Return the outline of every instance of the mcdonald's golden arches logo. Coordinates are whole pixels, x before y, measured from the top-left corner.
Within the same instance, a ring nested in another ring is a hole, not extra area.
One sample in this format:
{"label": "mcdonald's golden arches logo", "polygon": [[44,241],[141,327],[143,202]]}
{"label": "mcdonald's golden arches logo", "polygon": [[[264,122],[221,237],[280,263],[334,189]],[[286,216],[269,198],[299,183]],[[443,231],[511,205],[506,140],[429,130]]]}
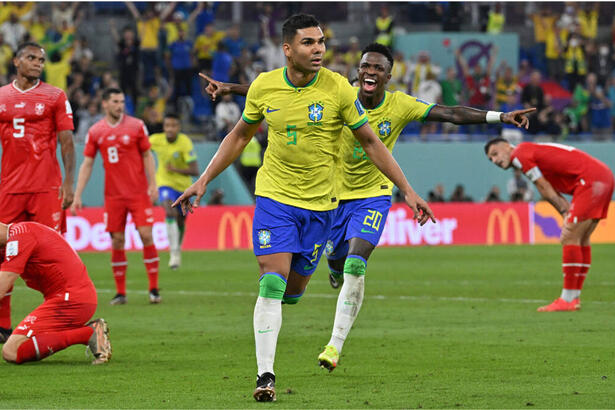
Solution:
{"label": "mcdonald's golden arches logo", "polygon": [[218,250],[227,250],[227,235],[229,224],[230,228],[232,245],[232,249],[240,249],[242,240],[242,227],[245,228],[244,232],[247,237],[247,241],[250,249],[252,248],[252,217],[246,212],[242,211],[235,215],[231,212],[227,211],[221,217],[218,229]]}
{"label": "mcdonald's golden arches logo", "polygon": [[500,209],[496,209],[492,210],[488,218],[487,227],[487,245],[493,245],[494,243],[496,220],[498,224],[500,235],[500,243],[504,244],[508,243],[509,231],[510,226],[512,225],[514,237],[514,243],[518,244],[522,244],[522,233],[520,219],[518,214],[514,209],[510,208],[503,211]]}

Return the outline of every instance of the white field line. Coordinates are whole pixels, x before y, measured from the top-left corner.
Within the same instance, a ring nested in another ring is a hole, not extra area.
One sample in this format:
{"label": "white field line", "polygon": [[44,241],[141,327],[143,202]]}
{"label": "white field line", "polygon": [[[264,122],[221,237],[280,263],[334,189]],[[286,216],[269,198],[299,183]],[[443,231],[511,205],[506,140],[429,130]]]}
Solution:
{"label": "white field line", "polygon": [[[547,303],[552,300],[540,299],[525,299],[503,298],[485,298],[461,297],[453,297],[431,296],[427,295],[421,296],[412,296],[404,295],[396,296],[374,295],[366,295],[365,300],[393,300],[416,301],[434,301],[457,302],[475,302],[479,303],[492,302],[512,303],[533,304]],[[171,294],[191,296],[232,297],[251,297],[256,299],[258,292],[227,292],[205,291],[171,290],[161,290],[161,294]],[[310,298],[329,299],[337,299],[337,293],[328,294],[314,293],[307,291],[304,297]],[[615,301],[585,301],[584,299],[583,304],[592,304],[615,305]],[[102,294],[116,294],[116,289],[97,289],[97,293]],[[141,290],[127,290],[127,294],[135,294],[146,295],[149,291]]]}

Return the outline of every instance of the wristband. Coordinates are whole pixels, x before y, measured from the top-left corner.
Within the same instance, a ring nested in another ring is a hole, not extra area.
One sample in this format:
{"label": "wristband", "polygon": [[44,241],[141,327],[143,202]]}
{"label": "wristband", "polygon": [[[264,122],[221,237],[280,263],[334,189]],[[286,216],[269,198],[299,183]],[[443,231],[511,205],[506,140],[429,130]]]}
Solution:
{"label": "wristband", "polygon": [[488,124],[501,123],[501,116],[502,112],[490,111],[487,111],[485,119]]}

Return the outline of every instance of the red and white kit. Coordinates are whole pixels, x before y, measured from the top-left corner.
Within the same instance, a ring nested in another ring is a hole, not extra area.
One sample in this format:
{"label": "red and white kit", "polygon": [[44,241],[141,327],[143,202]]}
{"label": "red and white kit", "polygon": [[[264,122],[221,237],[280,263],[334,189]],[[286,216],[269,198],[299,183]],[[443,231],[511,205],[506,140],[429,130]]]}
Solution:
{"label": "red and white kit", "polygon": [[556,191],[573,196],[568,214],[568,221],[575,223],[590,219],[602,219],[606,218],[614,187],[613,173],[604,163],[584,152],[567,145],[548,143],[534,143],[524,142],[515,147],[511,156],[512,165],[521,170],[534,182],[542,176],[551,184]]}
{"label": "red and white kit", "polygon": [[136,226],[153,225],[153,213],[152,204],[147,192],[148,184],[142,154],[151,147],[148,137],[148,133],[143,121],[124,114],[118,124],[112,126],[104,118],[92,126],[88,133],[84,155],[93,159],[100,150],[105,171],[105,212],[107,232],[123,232],[125,227],[127,212],[131,213]]}
{"label": "red and white kit", "polygon": [[74,130],[72,110],[64,92],[60,89],[39,81],[34,87],[24,91],[18,89],[14,82],[0,88],[0,135],[3,151],[0,176],[0,222],[7,223],[30,220],[39,222],[60,231],[62,219],[60,190],[62,181],[62,176],[56,153],[58,131]]}

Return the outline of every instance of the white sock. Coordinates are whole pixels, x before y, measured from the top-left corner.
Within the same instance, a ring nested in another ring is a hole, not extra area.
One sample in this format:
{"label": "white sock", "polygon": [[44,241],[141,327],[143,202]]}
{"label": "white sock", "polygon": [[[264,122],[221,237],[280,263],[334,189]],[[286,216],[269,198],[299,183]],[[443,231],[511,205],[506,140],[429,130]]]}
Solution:
{"label": "white sock", "polygon": [[335,346],[340,354],[341,353],[344,342],[358,314],[362,304],[364,293],[364,287],[365,275],[356,276],[349,274],[344,274],[344,281],[338,297],[336,312],[332,334],[329,344]]}
{"label": "white sock", "polygon": [[167,235],[169,243],[169,248],[172,252],[179,251],[180,247],[179,238],[179,230],[178,225],[176,219],[171,222],[166,219]]}
{"label": "white sock", "polygon": [[578,290],[562,289],[562,292],[560,297],[566,301],[567,302],[571,302],[575,299],[580,296],[580,290]]}
{"label": "white sock", "polygon": [[253,319],[258,375],[268,372],[274,374],[273,368],[278,335],[282,324],[282,307],[281,300],[268,298],[259,296],[256,302]]}

